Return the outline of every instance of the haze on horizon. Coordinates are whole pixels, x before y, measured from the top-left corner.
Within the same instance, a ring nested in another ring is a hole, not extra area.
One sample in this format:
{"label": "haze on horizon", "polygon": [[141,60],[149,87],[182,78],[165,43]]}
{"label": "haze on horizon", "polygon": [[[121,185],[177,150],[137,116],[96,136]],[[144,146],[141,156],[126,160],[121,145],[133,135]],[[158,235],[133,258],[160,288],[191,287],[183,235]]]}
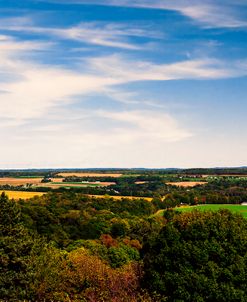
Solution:
{"label": "haze on horizon", "polygon": [[247,99],[247,2],[243,0],[207,0],[203,1],[187,0],[89,0],[23,0],[0,0],[0,124],[1,154],[0,169],[25,168],[58,168],[143,167],[147,168],[188,167],[213,167],[246,166],[247,142]]}

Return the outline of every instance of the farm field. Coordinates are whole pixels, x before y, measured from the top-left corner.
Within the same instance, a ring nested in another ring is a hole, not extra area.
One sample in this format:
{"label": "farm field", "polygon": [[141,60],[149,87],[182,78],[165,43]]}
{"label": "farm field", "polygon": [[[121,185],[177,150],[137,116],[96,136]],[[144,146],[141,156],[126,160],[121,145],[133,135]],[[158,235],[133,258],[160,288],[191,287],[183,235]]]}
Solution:
{"label": "farm field", "polygon": [[5,178],[0,178],[0,187],[1,185],[20,186],[24,186],[28,184],[33,186],[40,187],[60,188],[61,187],[89,187],[87,186],[94,187],[100,186],[104,187],[109,186],[115,184],[114,182],[63,182],[63,178],[51,178],[51,182],[43,183],[41,182],[43,178],[37,177],[30,177],[26,178],[18,177],[17,178],[13,177],[3,177]]}
{"label": "farm field", "polygon": [[0,185],[10,185],[15,186],[24,185],[28,183],[29,184],[36,184],[34,185],[41,183],[42,178],[29,178],[31,177],[26,178],[22,178],[6,177],[2,177],[4,178],[0,178]]}
{"label": "farm field", "polygon": [[70,177],[74,176],[79,177],[117,177],[117,178],[122,176],[122,174],[120,173],[105,173],[83,172],[63,172],[63,173],[56,174],[61,177]]}
{"label": "farm field", "polygon": [[110,182],[52,182],[45,185],[48,186],[53,187],[55,184],[55,186],[64,187],[69,187],[73,186],[78,187],[88,187],[88,186],[92,187],[105,186],[109,186],[114,184],[116,183]]}
{"label": "farm field", "polygon": [[5,192],[6,195],[11,199],[19,200],[20,199],[29,199],[35,196],[42,196],[46,193],[38,192],[34,192],[18,191],[0,191],[0,194],[4,192]]}
{"label": "farm field", "polygon": [[219,204],[208,204],[210,205],[205,205],[191,206],[179,207],[175,209],[182,212],[186,212],[194,210],[206,211],[207,210],[216,211],[220,209],[227,209],[233,212],[242,214],[246,219],[247,217],[247,206],[243,205],[237,205]]}
{"label": "farm field", "polygon": [[38,186],[41,187],[58,188],[65,187],[69,187],[67,188],[74,187],[106,187],[116,183],[110,182],[102,182],[98,183],[92,182],[59,182],[53,181],[55,182],[42,183]]}
{"label": "farm field", "polygon": [[179,187],[194,187],[198,185],[204,185],[208,183],[204,181],[184,181],[182,182],[168,182],[165,184]]}

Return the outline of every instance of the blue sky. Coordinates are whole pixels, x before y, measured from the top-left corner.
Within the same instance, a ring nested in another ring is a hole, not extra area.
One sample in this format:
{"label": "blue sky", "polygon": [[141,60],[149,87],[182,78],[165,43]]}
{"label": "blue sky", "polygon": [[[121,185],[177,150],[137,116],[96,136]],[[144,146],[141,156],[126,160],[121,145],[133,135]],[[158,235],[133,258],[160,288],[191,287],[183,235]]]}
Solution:
{"label": "blue sky", "polygon": [[196,167],[239,166],[247,164],[247,118],[247,0],[207,0],[203,1],[169,0],[63,0],[32,0],[14,1],[0,0],[0,109],[1,168],[120,167]]}

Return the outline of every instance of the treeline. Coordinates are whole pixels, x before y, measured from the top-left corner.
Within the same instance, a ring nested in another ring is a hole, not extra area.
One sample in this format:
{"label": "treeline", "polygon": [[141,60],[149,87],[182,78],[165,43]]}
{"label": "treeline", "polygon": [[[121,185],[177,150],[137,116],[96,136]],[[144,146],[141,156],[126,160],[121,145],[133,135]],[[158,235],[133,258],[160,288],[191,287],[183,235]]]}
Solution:
{"label": "treeline", "polygon": [[118,184],[119,183],[125,182],[130,183],[134,183],[140,181],[158,181],[164,178],[161,177],[163,176],[155,175],[137,175],[129,176],[131,175],[128,175],[119,177],[107,176],[83,176],[85,177],[79,176],[81,177],[75,176],[69,176],[65,177],[63,181],[66,182],[81,182],[85,181],[94,182],[98,181],[105,182],[114,182]]}
{"label": "treeline", "polygon": [[228,175],[226,174],[235,175],[247,175],[247,167],[237,167],[235,168],[202,168],[188,169],[180,170],[180,173],[189,174],[195,174],[212,175]]}

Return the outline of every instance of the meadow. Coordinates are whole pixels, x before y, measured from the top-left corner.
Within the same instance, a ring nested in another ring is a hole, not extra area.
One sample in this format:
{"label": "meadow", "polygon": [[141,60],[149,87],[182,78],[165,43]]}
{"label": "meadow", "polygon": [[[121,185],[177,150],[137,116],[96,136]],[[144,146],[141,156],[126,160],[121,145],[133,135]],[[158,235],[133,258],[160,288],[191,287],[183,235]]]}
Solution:
{"label": "meadow", "polygon": [[189,212],[194,210],[207,211],[207,210],[216,211],[222,209],[227,209],[235,213],[237,213],[242,214],[246,219],[247,217],[247,206],[245,205],[239,205],[221,204],[210,204],[206,205],[189,206],[179,207],[175,209],[182,212]]}

